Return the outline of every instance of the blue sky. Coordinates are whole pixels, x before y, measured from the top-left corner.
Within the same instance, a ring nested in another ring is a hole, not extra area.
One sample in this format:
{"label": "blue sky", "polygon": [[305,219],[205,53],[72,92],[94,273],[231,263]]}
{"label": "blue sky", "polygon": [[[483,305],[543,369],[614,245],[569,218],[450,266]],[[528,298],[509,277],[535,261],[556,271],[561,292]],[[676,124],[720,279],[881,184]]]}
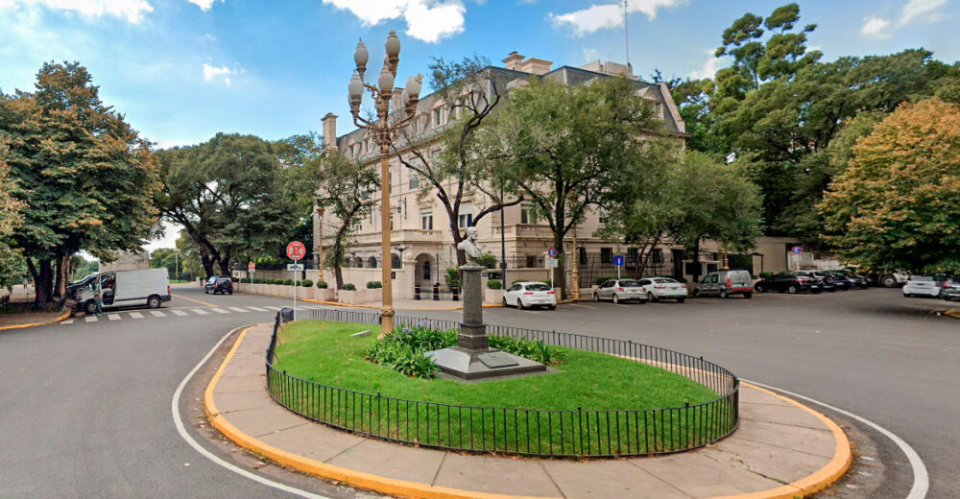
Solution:
{"label": "blue sky", "polygon": [[[339,115],[338,132],[350,130],[345,90],[353,68],[352,52],[360,36],[371,50],[371,67],[378,72],[387,31],[395,29],[403,41],[398,81],[425,70],[432,56],[454,59],[477,53],[497,64],[511,51],[574,66],[599,58],[620,63],[624,58],[622,2],[603,0],[295,0],[269,1],[235,0],[0,0],[0,90],[31,89],[36,72],[45,60],[77,60],[89,68],[101,90],[101,97],[126,115],[129,122],[160,147],[205,141],[218,131],[252,133],[272,140],[321,128],[319,119],[329,111]],[[960,0],[801,0],[802,23],[818,23],[808,45],[823,51],[827,60],[843,55],[883,54],[920,46],[934,51],[936,58],[950,62],[960,59],[960,42],[953,28],[960,17]],[[658,67],[666,76],[707,76],[725,63],[710,56],[720,41],[722,30],[746,11],[765,16],[786,1],[630,0],[628,18],[630,63],[644,77]]]}

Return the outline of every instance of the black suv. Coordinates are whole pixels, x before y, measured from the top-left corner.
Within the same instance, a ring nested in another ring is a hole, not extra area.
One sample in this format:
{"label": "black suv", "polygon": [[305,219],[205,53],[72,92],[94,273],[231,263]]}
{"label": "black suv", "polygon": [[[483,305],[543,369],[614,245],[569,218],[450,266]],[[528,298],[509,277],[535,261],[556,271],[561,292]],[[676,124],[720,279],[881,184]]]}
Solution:
{"label": "black suv", "polygon": [[222,293],[233,294],[233,287],[232,278],[225,276],[213,276],[205,284],[205,294],[214,293],[212,294]]}
{"label": "black suv", "polygon": [[823,289],[821,283],[817,278],[797,272],[785,272],[761,280],[754,285],[754,290],[759,293],[770,291],[786,292],[792,294],[803,292],[820,293]]}

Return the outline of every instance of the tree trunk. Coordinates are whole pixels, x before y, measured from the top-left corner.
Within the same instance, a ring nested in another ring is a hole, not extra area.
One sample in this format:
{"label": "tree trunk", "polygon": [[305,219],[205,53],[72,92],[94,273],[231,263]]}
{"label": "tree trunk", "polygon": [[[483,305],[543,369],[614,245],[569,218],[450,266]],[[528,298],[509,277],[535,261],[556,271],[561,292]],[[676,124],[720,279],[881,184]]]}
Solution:
{"label": "tree trunk", "polygon": [[69,276],[69,256],[64,255],[60,257],[57,263],[56,282],[54,292],[54,296],[60,298],[64,297],[66,293],[66,288]]}
{"label": "tree trunk", "polygon": [[558,267],[553,270],[554,280],[554,286],[560,288],[560,295],[556,297],[558,301],[567,297],[566,270],[566,254],[564,251],[563,239],[562,235],[555,235],[554,238],[553,247],[558,250]]}
{"label": "tree trunk", "polygon": [[230,260],[226,259],[218,262],[219,268],[220,266],[221,276],[232,276],[230,265]]}
{"label": "tree trunk", "polygon": [[214,276],[214,260],[208,256],[204,255],[201,255],[201,262],[207,279]]}
{"label": "tree trunk", "polygon": [[700,279],[701,272],[700,257],[700,239],[699,235],[695,240],[693,248],[693,268],[694,266],[693,281],[694,287],[699,283]]}
{"label": "tree trunk", "polygon": [[337,290],[343,289],[343,275],[341,266],[337,265],[334,269],[335,275],[335,284]]}
{"label": "tree trunk", "polygon": [[52,301],[53,268],[51,260],[44,259],[39,261],[39,268],[37,272],[37,277],[35,283],[35,307],[41,308]]}

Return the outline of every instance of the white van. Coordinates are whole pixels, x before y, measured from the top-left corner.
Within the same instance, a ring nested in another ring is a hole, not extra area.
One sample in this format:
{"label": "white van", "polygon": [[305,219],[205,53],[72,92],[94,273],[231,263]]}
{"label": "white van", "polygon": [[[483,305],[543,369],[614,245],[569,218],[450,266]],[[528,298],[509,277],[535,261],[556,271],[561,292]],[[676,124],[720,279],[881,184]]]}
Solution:
{"label": "white van", "polygon": [[101,273],[89,286],[77,291],[76,299],[79,308],[84,310],[88,315],[96,312],[96,296],[98,281],[102,292],[102,309],[126,306],[145,305],[149,308],[159,308],[162,302],[167,302],[171,300],[170,287],[167,269],[149,269],[147,270],[137,270],[110,272]]}

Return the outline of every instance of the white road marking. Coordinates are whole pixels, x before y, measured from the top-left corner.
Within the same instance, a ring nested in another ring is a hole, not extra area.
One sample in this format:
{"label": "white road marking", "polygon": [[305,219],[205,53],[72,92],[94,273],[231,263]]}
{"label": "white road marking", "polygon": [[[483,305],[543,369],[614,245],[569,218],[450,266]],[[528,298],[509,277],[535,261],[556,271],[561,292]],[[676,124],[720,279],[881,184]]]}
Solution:
{"label": "white road marking", "polygon": [[226,310],[219,308],[214,308],[210,310],[212,310],[220,314],[229,314],[230,312]]}
{"label": "white road marking", "polygon": [[263,306],[263,308],[264,308],[275,311],[280,311],[281,309],[280,307],[268,306]]}
{"label": "white road marking", "polygon": [[61,322],[60,325],[68,325],[73,323],[74,321],[73,319],[69,319]]}
{"label": "white road marking", "polygon": [[136,319],[141,319],[145,317],[141,314],[142,313],[137,312],[131,312],[130,315],[130,317]]}
{"label": "white road marking", "polygon": [[[230,307],[230,310],[236,311],[242,313],[246,313],[249,311],[245,309],[240,307]],[[218,309],[213,309],[216,310]]]}
{"label": "white road marking", "polygon": [[189,315],[185,312],[181,310],[171,310],[171,311],[174,315],[181,316],[186,316]]}
{"label": "white road marking", "polygon": [[198,315],[208,315],[209,313],[208,311],[201,309],[191,309],[191,311]]}
{"label": "white road marking", "polygon": [[873,422],[849,412],[811,398],[788,391],[760,383],[744,379],[745,382],[782,393],[786,395],[819,405],[833,411],[854,419],[872,428],[885,436],[895,443],[906,456],[913,470],[913,485],[905,499],[924,499],[929,491],[929,476],[926,468],[918,453],[906,442],[895,434]]}
{"label": "white road marking", "polygon": [[260,308],[251,306],[248,306],[247,309],[259,312],[267,312],[268,310],[264,308]]}
{"label": "white road marking", "polygon": [[85,317],[85,322],[98,322],[98,317],[96,316],[89,316]]}
{"label": "white road marking", "polygon": [[236,328],[226,334],[186,376],[181,382],[174,393],[171,404],[171,408],[175,426],[181,437],[193,448],[199,453],[216,464],[228,470],[266,486],[308,499],[332,499],[328,497],[315,494],[280,483],[273,481],[227,462],[210,452],[193,439],[186,430],[181,418],[178,408],[179,402],[183,389],[195,374],[208,360],[226,339],[242,328]]}
{"label": "white road marking", "polygon": [[152,311],[150,312],[153,316],[158,317],[166,317],[166,314],[162,313],[164,312],[156,311]]}
{"label": "white road marking", "polygon": [[118,314],[108,314],[107,316],[110,321],[121,320],[121,316]]}

